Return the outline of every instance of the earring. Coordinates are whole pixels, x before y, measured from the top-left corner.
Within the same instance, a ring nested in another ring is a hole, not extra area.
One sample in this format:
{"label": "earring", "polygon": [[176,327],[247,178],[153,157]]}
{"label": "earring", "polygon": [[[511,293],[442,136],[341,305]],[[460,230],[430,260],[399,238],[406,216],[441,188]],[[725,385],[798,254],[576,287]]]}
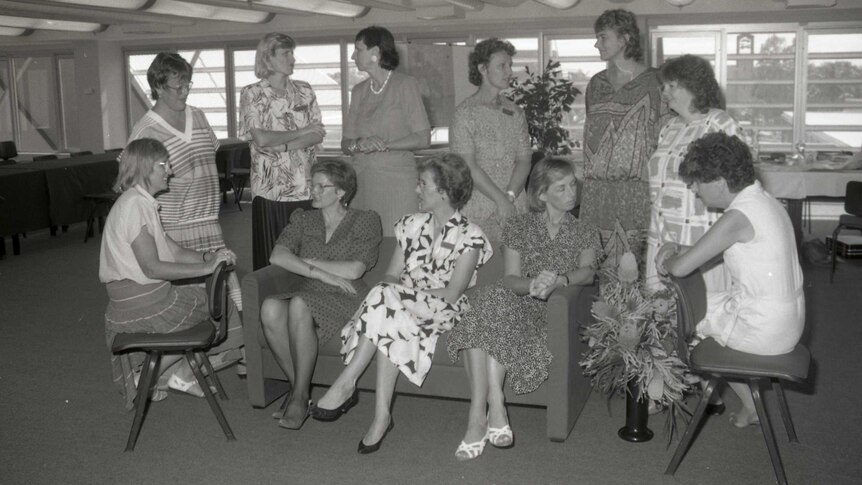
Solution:
{"label": "earring", "polygon": [[372,61],[374,62],[378,62],[378,57],[376,55],[372,55],[371,58]]}

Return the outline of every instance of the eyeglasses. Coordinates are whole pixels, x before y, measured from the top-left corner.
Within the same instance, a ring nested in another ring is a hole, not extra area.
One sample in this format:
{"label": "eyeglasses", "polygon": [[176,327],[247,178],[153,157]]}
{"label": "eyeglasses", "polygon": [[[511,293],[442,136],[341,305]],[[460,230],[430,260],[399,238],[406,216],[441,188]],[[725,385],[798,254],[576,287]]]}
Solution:
{"label": "eyeglasses", "polygon": [[320,192],[326,189],[326,188],[335,187],[335,185],[331,184],[315,184],[311,185],[311,191],[316,192]]}
{"label": "eyeglasses", "polygon": [[184,91],[189,93],[193,86],[193,82],[187,82],[189,83],[182,84],[178,86],[171,86],[166,84],[165,87],[177,93],[180,93]]}
{"label": "eyeglasses", "polygon": [[161,162],[156,162],[156,164],[161,166],[166,169],[170,168],[170,162],[168,161],[159,161]]}

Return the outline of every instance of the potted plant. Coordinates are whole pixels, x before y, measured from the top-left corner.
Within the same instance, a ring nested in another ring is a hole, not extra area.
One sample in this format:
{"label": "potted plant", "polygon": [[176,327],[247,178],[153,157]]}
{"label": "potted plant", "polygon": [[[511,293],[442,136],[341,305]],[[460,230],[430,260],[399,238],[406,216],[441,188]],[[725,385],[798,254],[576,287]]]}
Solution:
{"label": "potted plant", "polygon": [[562,155],[571,154],[574,145],[567,130],[561,126],[564,116],[571,111],[575,98],[582,92],[574,86],[572,81],[564,78],[559,61],[549,60],[544,70],[540,73],[532,71],[526,66],[527,79],[521,81],[515,78],[512,82],[512,89],[508,96],[511,100],[524,109],[533,146],[541,155],[558,154]]}

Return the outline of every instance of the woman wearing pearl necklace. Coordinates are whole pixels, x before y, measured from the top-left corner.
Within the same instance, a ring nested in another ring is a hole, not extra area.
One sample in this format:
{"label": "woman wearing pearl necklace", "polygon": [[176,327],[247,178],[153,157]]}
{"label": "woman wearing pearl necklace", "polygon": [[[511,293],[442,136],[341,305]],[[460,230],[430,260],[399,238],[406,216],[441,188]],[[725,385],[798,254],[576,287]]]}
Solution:
{"label": "woman wearing pearl necklace", "polygon": [[413,77],[394,71],[400,62],[392,34],[384,27],[372,26],[359,31],[355,39],[355,50],[352,56],[358,70],[367,74],[369,78],[357,84],[352,90],[351,102],[341,144],[345,154],[351,155],[357,173],[359,189],[352,207],[373,210],[380,215],[385,236],[393,236],[393,224],[404,215],[418,211],[418,201],[414,191],[417,175],[413,151],[430,146],[430,127],[417,82]]}

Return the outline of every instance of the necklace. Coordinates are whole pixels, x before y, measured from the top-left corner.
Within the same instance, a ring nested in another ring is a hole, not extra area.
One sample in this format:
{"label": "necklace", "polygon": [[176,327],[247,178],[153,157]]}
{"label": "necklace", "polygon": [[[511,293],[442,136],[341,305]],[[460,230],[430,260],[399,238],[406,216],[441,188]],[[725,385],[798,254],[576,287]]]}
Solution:
{"label": "necklace", "polygon": [[388,73],[386,78],[379,90],[375,90],[374,88],[374,84],[373,79],[371,81],[369,87],[373,94],[379,94],[384,90],[388,83],[390,77],[392,73],[391,69]]}

